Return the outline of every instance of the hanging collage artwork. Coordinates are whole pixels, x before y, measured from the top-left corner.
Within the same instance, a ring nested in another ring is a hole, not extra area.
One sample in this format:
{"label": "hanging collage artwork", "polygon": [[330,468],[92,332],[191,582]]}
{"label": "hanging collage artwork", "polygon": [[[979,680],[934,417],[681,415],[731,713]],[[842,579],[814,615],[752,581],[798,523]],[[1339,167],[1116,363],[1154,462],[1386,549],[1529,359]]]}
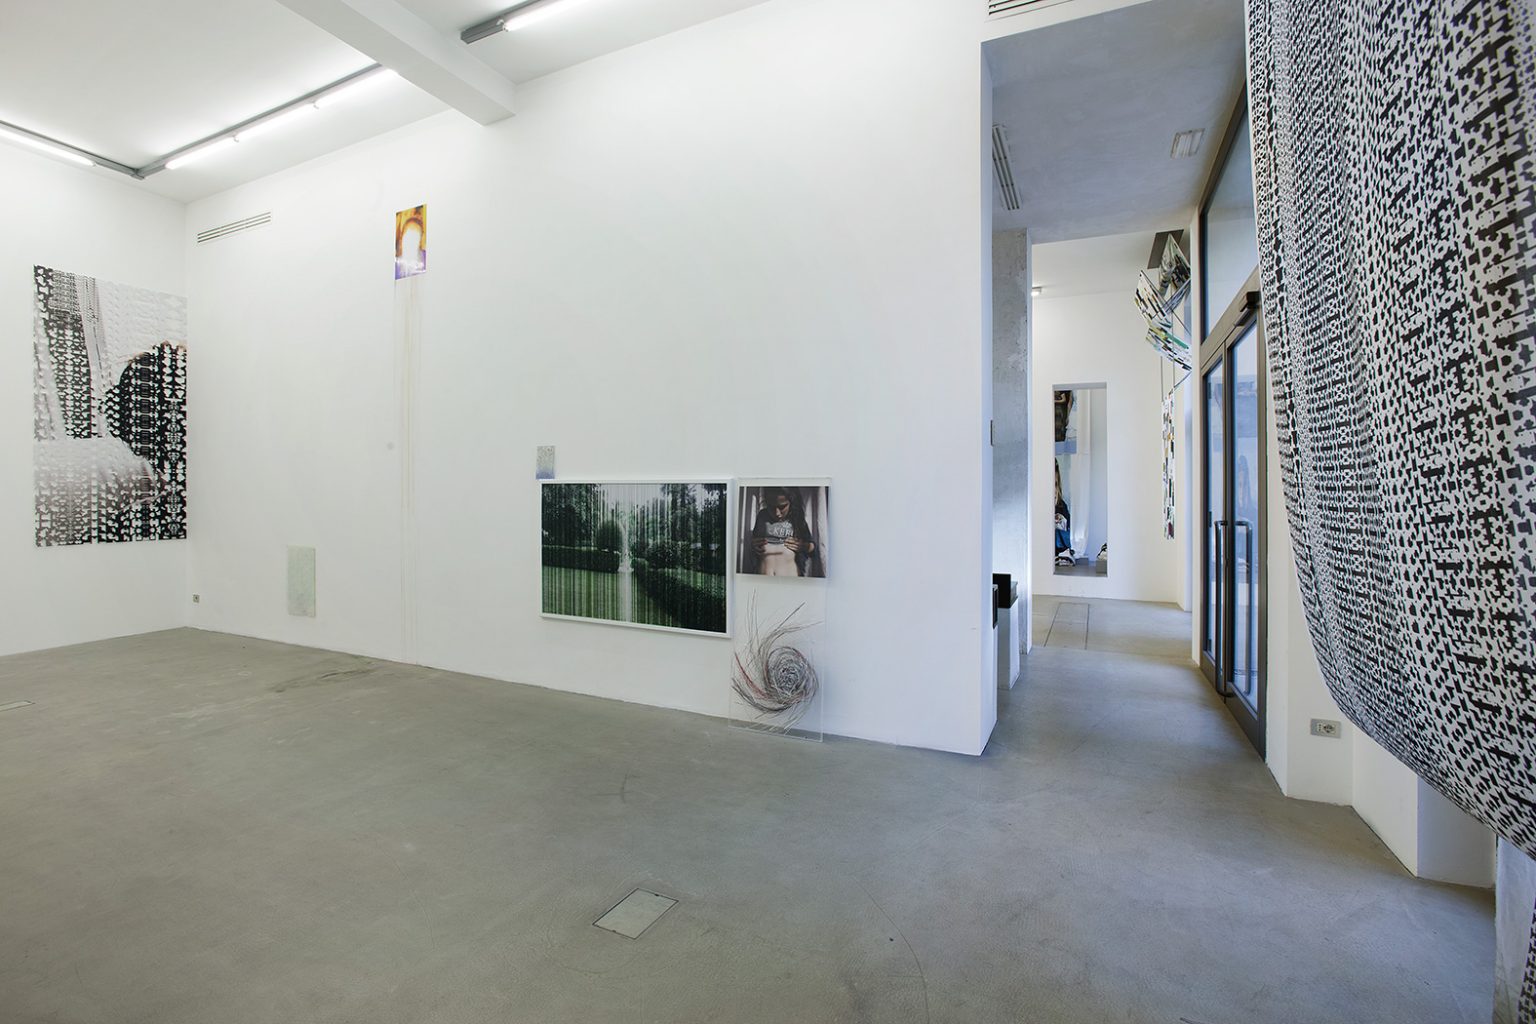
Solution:
{"label": "hanging collage artwork", "polygon": [[1175,539],[1175,427],[1174,414],[1175,392],[1171,391],[1164,396],[1161,413],[1163,456],[1163,495],[1164,533],[1165,539]]}
{"label": "hanging collage artwork", "polygon": [[1165,242],[1155,277],[1144,271],[1138,275],[1135,302],[1147,325],[1146,341],[1164,358],[1187,371],[1192,365],[1188,332],[1181,312],[1190,293],[1191,273],[1188,261],[1174,237],[1170,235]]}
{"label": "hanging collage artwork", "polygon": [[39,266],[34,267],[34,470],[36,545],[41,546],[185,538],[187,529],[186,410],[187,367],[186,299]]}

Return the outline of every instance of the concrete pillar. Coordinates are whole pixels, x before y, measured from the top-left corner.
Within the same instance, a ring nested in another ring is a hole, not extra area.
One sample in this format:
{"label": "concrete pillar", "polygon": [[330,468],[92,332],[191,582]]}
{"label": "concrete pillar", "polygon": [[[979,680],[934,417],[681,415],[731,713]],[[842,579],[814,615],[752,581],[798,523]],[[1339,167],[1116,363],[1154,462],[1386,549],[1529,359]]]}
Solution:
{"label": "concrete pillar", "polygon": [[1029,391],[1032,317],[1030,243],[1026,229],[993,234],[993,564],[995,572],[1006,572],[1019,582],[1021,598],[1019,647],[1022,653],[1029,649],[1030,635]]}
{"label": "concrete pillar", "polygon": [[1536,904],[1536,863],[1514,846],[1502,839],[1498,842],[1495,929],[1496,947],[1494,1024],[1524,1024],[1520,1011],[1519,1002],[1533,930],[1533,908]]}

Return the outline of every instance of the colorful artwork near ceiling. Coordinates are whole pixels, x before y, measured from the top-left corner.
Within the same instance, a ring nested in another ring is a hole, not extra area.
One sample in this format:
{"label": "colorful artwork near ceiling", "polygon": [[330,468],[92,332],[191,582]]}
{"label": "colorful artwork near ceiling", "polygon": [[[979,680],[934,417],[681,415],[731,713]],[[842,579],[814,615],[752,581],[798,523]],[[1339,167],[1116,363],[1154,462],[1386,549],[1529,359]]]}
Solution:
{"label": "colorful artwork near ceiling", "polygon": [[427,266],[427,208],[425,204],[397,212],[395,232],[395,280],[426,273]]}

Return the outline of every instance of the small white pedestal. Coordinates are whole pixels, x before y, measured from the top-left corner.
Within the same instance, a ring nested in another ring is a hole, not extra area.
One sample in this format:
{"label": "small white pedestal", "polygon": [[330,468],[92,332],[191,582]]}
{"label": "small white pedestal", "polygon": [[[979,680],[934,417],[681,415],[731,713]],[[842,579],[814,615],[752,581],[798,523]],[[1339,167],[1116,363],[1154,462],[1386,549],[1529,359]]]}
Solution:
{"label": "small white pedestal", "polygon": [[999,689],[1011,689],[1016,682],[1020,673],[1021,610],[1022,604],[1018,597],[1016,583],[1011,594],[1011,603],[1006,607],[999,609],[998,616],[997,638],[998,646],[996,660],[997,680]]}

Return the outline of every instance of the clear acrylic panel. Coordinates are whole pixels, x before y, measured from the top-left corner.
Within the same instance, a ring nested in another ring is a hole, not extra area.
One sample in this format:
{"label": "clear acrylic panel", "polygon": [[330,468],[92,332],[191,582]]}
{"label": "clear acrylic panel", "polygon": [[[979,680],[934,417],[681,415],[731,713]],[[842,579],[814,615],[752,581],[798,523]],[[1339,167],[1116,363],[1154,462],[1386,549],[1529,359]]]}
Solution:
{"label": "clear acrylic panel", "polygon": [[729,692],[729,721],[731,726],[819,741],[823,738],[823,705],[827,681],[823,659],[827,629],[827,583],[817,580],[763,577],[740,574],[736,577],[735,623]]}

